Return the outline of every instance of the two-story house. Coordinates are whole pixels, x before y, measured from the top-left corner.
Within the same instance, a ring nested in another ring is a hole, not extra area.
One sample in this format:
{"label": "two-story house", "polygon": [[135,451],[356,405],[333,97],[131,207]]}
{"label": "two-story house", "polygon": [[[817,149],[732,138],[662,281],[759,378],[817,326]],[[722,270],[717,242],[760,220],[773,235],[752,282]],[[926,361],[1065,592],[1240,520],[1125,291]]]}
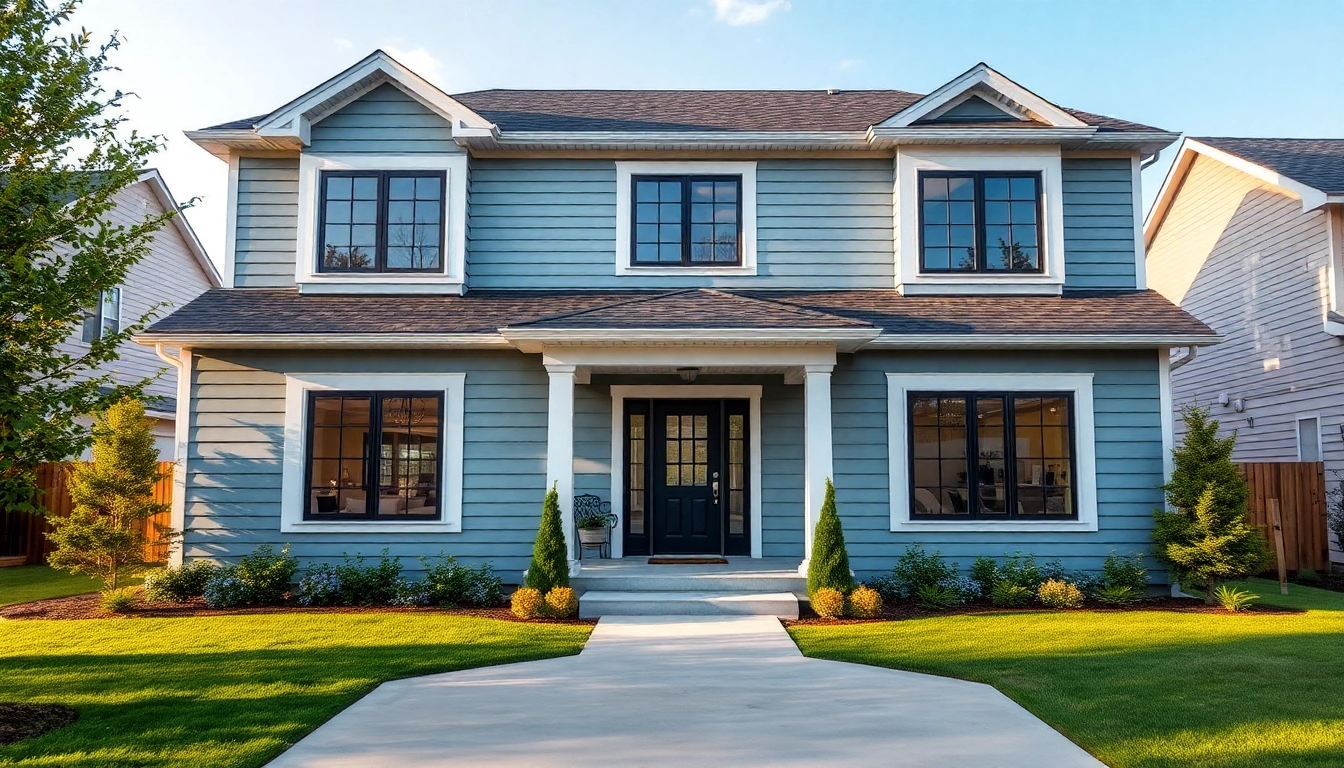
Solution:
{"label": "two-story house", "polygon": [[269,541],[311,560],[380,552],[487,559],[513,578],[527,565],[545,490],[558,486],[572,553],[571,498],[596,493],[617,515],[613,556],[724,555],[804,566],[827,478],[833,478],[854,569],[862,576],[888,569],[907,544],[920,543],[961,561],[1019,551],[1093,569],[1111,552],[1146,551],[1171,437],[1168,350],[1217,341],[1211,330],[1145,286],[1139,184],[1141,162],[1178,138],[1175,133],[1056,106],[981,63],[927,96],[898,91],[484,91],[447,95],[380,51],[270,113],[187,134],[230,166],[226,289],[211,291],[152,327],[141,342],[182,347],[182,415],[191,422],[174,513],[189,558],[233,558]]}
{"label": "two-story house", "polygon": [[[82,324],[61,346],[61,350],[77,357],[87,353],[90,344],[106,333],[114,333],[158,306],[160,317],[175,307],[181,307],[209,289],[222,287],[221,277],[184,215],[179,214],[153,235],[147,255],[129,269],[123,284],[104,292],[100,302],[86,311]],[[164,461],[176,460],[177,379],[176,370],[147,347],[127,342],[118,349],[118,359],[94,372],[113,376],[120,383],[130,383],[159,375],[146,389],[146,412],[154,421],[153,430],[159,454]],[[180,208],[157,169],[146,169],[137,181],[114,195],[115,206],[105,215],[110,224],[129,226]],[[86,450],[84,459],[92,457]]]}
{"label": "two-story house", "polygon": [[[1255,462],[1323,461],[1331,488],[1344,476],[1344,384],[1336,377],[1344,358],[1344,139],[1206,138],[1186,138],[1145,224],[1152,287],[1223,334],[1226,340],[1213,349],[1179,361],[1173,373],[1174,405],[1199,404],[1212,409],[1226,433],[1237,431],[1236,460]],[[1344,563],[1338,541],[1329,541],[1333,561]]]}

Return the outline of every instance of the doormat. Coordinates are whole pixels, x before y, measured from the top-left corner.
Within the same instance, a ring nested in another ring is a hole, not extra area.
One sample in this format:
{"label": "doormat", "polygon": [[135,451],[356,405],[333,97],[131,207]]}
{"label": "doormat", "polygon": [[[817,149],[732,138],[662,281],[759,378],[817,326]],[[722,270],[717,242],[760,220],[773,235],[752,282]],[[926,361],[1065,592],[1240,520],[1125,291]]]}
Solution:
{"label": "doormat", "polygon": [[726,558],[718,557],[651,557],[648,561],[649,564],[663,564],[674,565],[678,564],[691,565],[728,564]]}

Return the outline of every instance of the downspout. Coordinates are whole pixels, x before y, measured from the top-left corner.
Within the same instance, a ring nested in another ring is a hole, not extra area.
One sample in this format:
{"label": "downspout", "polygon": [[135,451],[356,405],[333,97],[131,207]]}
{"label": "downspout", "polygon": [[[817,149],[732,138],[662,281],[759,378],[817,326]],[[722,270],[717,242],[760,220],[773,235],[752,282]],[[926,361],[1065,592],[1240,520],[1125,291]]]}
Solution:
{"label": "downspout", "polygon": [[180,536],[169,548],[168,565],[178,567],[183,566],[185,544],[181,536],[185,536],[185,505],[187,474],[186,462],[188,449],[190,406],[191,351],[186,348],[179,349],[179,355],[175,358],[164,352],[163,342],[155,342],[154,347],[155,354],[177,371],[177,389],[174,442],[175,452],[173,492],[171,506],[170,528]]}
{"label": "downspout", "polygon": [[1186,354],[1178,358],[1174,358],[1171,363],[1169,370],[1173,371],[1193,361],[1197,355],[1197,347],[1193,346],[1188,346]]}
{"label": "downspout", "polygon": [[1140,158],[1140,170],[1145,170],[1157,162],[1160,158],[1161,150],[1159,149],[1146,159]]}

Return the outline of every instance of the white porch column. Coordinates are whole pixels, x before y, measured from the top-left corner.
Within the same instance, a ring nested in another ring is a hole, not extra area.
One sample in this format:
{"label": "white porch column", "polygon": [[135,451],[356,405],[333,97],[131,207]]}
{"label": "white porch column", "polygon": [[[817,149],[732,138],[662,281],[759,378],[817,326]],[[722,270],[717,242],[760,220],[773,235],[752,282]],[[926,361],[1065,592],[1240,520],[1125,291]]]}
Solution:
{"label": "white porch column", "polygon": [[805,396],[805,508],[804,512],[805,546],[804,558],[799,567],[800,574],[805,575],[809,564],[816,524],[825,495],[825,482],[833,473],[831,375],[834,365],[808,365],[803,368]]}
{"label": "white porch column", "polygon": [[574,452],[574,390],[576,366],[563,364],[546,364],[549,378],[548,434],[546,470],[547,474],[546,486],[548,491],[554,483],[558,492],[562,523],[569,558],[571,575],[577,573],[578,565],[572,506],[574,491],[573,462]]}

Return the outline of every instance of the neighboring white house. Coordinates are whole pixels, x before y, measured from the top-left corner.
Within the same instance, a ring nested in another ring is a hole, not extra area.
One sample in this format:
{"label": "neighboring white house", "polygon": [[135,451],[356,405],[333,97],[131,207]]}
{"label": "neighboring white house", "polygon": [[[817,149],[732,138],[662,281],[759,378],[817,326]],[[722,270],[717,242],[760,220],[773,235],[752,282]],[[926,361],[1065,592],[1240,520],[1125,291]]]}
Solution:
{"label": "neighboring white house", "polygon": [[[90,340],[132,322],[153,306],[163,304],[156,314],[163,317],[210,288],[222,286],[220,276],[185,217],[179,214],[166,226],[154,235],[149,255],[130,268],[124,284],[105,293],[100,306],[90,309],[82,326],[64,343],[64,350],[76,355],[87,351]],[[175,436],[177,370],[158,356],[153,348],[127,342],[121,346],[119,359],[101,370],[111,373],[119,383],[137,381],[167,368],[148,388],[147,413],[156,420],[154,432],[161,459],[175,460]],[[107,216],[113,223],[128,226],[179,207],[157,169],[146,169],[138,181],[117,193],[116,206]]]}
{"label": "neighboring white house", "polygon": [[[1344,332],[1341,210],[1344,206],[1344,140],[1186,138],[1145,224],[1149,285],[1224,335],[1223,343],[1201,351],[1193,360],[1173,362],[1173,401],[1176,406],[1193,403],[1210,406],[1226,431],[1238,430],[1237,461],[1323,461],[1332,488],[1344,474],[1344,454]],[[1332,560],[1344,562],[1337,542],[1332,541]]]}

